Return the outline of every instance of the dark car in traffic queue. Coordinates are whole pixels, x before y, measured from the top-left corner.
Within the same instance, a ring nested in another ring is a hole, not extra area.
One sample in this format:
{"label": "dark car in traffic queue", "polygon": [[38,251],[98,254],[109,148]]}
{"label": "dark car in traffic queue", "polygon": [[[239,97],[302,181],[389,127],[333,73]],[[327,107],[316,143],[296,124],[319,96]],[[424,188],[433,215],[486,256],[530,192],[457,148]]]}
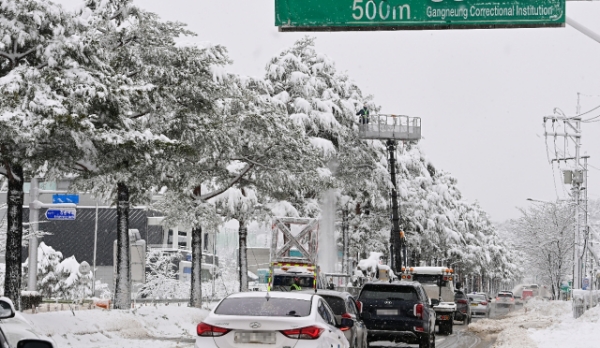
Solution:
{"label": "dark car in traffic queue", "polygon": [[457,309],[455,313],[454,320],[461,321],[463,322],[463,325],[467,325],[471,323],[472,317],[469,298],[462,290],[455,290],[455,302],[457,306]]}
{"label": "dark car in traffic queue", "polygon": [[431,302],[421,284],[417,282],[407,281],[395,281],[393,282],[374,282],[364,284],[358,297],[358,303],[362,319],[368,330],[368,342],[383,341],[402,342],[412,344],[419,344],[419,348],[435,348],[435,325],[436,315]]}
{"label": "dark car in traffic queue", "polygon": [[[351,348],[368,348],[367,337],[368,333],[367,328],[360,316],[360,313],[357,306],[357,301],[350,293],[332,290],[317,290],[316,294],[323,298],[328,304],[334,313],[337,321],[340,322],[343,317],[354,321],[354,325],[349,328],[343,328],[342,330],[348,341]],[[304,290],[301,292],[306,292],[314,294],[314,290]]]}

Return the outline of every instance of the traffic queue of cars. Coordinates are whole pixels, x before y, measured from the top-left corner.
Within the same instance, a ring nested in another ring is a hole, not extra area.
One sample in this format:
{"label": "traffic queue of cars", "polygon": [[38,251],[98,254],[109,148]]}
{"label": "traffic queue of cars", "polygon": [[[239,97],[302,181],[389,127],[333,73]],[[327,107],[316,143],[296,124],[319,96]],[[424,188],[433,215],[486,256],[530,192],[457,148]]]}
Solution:
{"label": "traffic queue of cars", "polygon": [[[430,298],[420,282],[402,280],[398,281],[377,281],[364,284],[357,298],[346,292],[320,289],[315,290],[254,292],[232,294],[222,300],[198,326],[195,348],[242,348],[252,346],[303,348],[314,347],[367,348],[370,342],[379,341],[403,342],[411,344],[418,344],[420,348],[434,348],[435,344],[436,313],[434,308],[440,300]],[[489,317],[493,300],[485,293],[466,293],[456,289],[455,298],[457,309],[453,318],[468,325],[475,314]],[[514,306],[514,298],[511,292],[501,290],[496,297],[496,306]]]}
{"label": "traffic queue of cars", "polygon": [[197,336],[195,348],[239,348],[252,346],[308,348],[313,347],[367,348],[372,341],[389,341],[419,344],[419,348],[433,348],[435,344],[435,325],[436,315],[433,308],[437,300],[430,300],[420,283],[410,281],[378,282],[364,284],[356,300],[350,293],[327,290],[252,292],[232,294],[221,301],[197,327]]}

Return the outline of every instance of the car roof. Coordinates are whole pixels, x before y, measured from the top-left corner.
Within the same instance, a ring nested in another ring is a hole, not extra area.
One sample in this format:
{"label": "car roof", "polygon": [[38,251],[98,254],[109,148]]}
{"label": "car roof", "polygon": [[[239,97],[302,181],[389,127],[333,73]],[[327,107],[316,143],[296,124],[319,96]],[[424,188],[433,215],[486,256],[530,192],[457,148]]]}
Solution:
{"label": "car roof", "polygon": [[383,281],[378,282],[376,281],[365,283],[363,286],[363,290],[366,285],[388,286],[408,286],[416,288],[422,285],[418,282],[412,281],[401,280],[399,281],[395,281],[391,282]]}
{"label": "car roof", "polygon": [[281,291],[273,291],[269,292],[263,291],[254,291],[250,292],[243,292],[232,294],[225,298],[255,298],[266,297],[267,295],[272,298],[298,299],[311,300],[314,293],[311,294],[298,291],[285,292]]}
{"label": "car roof", "polygon": [[301,290],[300,293],[309,293],[324,296],[333,296],[343,298],[351,297],[352,296],[350,293],[341,291],[329,290],[323,290],[319,289],[315,294],[314,289],[309,289],[307,290]]}

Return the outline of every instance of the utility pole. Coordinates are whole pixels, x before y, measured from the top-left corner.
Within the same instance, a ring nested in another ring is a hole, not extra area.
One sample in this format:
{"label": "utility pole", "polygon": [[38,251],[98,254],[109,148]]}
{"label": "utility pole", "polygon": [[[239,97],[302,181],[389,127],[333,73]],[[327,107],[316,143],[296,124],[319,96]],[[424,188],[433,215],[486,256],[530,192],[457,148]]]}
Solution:
{"label": "utility pole", "polygon": [[[568,171],[569,179],[565,178],[565,183],[571,184],[572,197],[574,202],[575,210],[576,224],[574,240],[573,281],[573,289],[580,289],[582,285],[582,270],[583,246],[581,238],[581,223],[582,221],[581,216],[580,195],[583,188],[582,187],[584,174],[580,164],[581,134],[581,117],[577,116],[573,117],[559,116],[544,117],[544,127],[546,130],[546,122],[549,121],[555,122],[559,121],[565,123],[564,133],[552,132],[545,132],[545,136],[552,136],[555,138],[560,136],[565,138],[565,147],[568,139],[572,140],[575,145],[575,157],[553,159],[550,161],[575,160],[574,171]],[[577,115],[581,114],[578,100]],[[587,221],[587,217],[582,220]]]}

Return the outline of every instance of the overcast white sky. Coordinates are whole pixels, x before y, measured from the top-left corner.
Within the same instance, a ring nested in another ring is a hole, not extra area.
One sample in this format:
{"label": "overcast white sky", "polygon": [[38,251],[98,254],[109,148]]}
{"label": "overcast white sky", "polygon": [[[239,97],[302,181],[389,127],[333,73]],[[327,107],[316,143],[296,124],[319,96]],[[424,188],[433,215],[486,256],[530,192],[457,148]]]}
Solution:
{"label": "overcast white sky", "polygon": [[[371,32],[308,33],[317,38],[317,49],[333,58],[339,70],[345,70],[365,93],[372,94],[384,113],[404,114],[422,118],[422,148],[438,169],[449,171],[457,178],[465,199],[479,202],[495,222],[518,217],[517,207],[528,206],[527,198],[551,201],[564,197],[569,187],[561,184],[560,173],[555,165],[554,175],[548,160],[542,126],[542,117],[551,114],[556,106],[569,115],[576,114],[577,92],[581,93],[581,111],[600,105],[600,45],[571,27],[562,28]],[[262,76],[268,60],[306,33],[279,33],[274,25],[274,0],[136,0],[137,5],[158,14],[165,19],[185,22],[199,35],[189,41],[208,41],[226,46],[234,62],[231,71],[247,75]],[[591,200],[600,198],[600,123],[583,124],[582,153],[590,154],[589,192]],[[600,2],[567,2],[567,15],[600,34]],[[69,8],[78,7],[82,0],[58,0]],[[554,139],[548,139],[550,157],[554,157]],[[559,150],[563,149],[563,141],[560,137],[557,142]],[[585,116],[600,115],[600,109]],[[569,154],[574,155],[574,147],[570,145]]]}

